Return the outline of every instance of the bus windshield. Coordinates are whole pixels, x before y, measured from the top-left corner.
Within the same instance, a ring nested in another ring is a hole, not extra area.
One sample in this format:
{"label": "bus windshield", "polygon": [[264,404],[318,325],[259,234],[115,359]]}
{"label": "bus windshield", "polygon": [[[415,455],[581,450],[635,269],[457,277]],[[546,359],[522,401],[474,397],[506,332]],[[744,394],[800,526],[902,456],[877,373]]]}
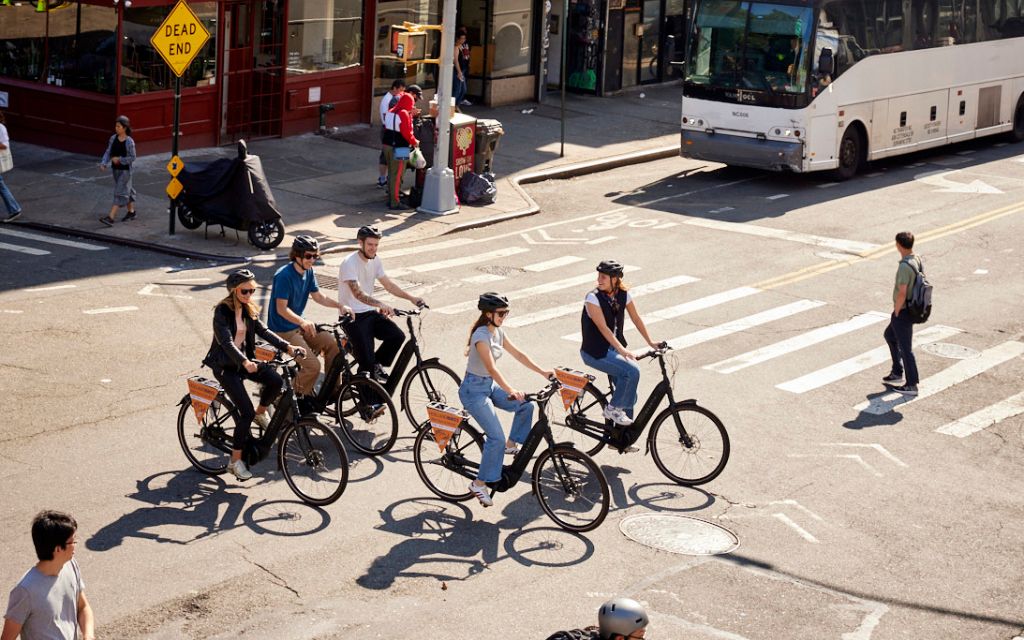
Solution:
{"label": "bus windshield", "polygon": [[702,97],[746,104],[798,108],[806,105],[808,73],[810,62],[809,45],[813,27],[812,9],[807,6],[745,2],[738,0],[701,0],[695,20],[686,59],[685,93],[694,97]]}

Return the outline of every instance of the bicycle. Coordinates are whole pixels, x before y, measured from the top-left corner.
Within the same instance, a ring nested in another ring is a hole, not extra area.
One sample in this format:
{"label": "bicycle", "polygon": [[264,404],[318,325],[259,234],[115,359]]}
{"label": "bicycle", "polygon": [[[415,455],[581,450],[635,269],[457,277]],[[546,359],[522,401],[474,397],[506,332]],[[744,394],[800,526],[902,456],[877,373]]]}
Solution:
{"label": "bicycle", "polygon": [[[538,404],[539,416],[511,463],[503,466],[501,480],[488,484],[492,494],[509,490],[519,481],[534,454],[543,441],[548,446],[538,457],[532,471],[532,490],[545,514],[563,529],[576,532],[590,531],[602,524],[608,512],[610,499],[608,483],[599,466],[587,455],[570,444],[555,442],[548,421],[544,406],[561,384],[553,381],[540,392],[526,395],[526,400]],[[431,428],[423,428],[417,436],[414,445],[414,460],[418,474],[429,490],[441,498],[455,503],[473,498],[466,482],[476,478],[482,456],[483,436],[468,422],[468,413],[437,403],[431,405]]]}
{"label": "bicycle", "polygon": [[[273,405],[275,410],[265,431],[257,428],[243,451],[245,462],[251,466],[268,457],[276,441],[277,445],[277,463],[289,487],[304,503],[320,506],[331,504],[341,496],[347,486],[349,465],[347,455],[339,437],[330,428],[313,418],[299,417],[297,398],[292,385],[298,366],[293,358],[282,359],[278,353],[273,360],[259,365],[281,368],[285,386]],[[198,376],[189,378],[189,392],[181,399],[177,425],[178,439],[186,457],[198,470],[209,475],[225,474],[234,444],[231,434],[237,410],[218,383]],[[186,415],[194,408],[197,420],[193,423]],[[206,407],[204,412],[198,405]]]}
{"label": "bicycle", "polygon": [[[715,414],[698,404],[695,399],[675,401],[671,378],[665,365],[665,355],[672,349],[663,342],[658,349],[650,350],[636,359],[657,358],[661,369],[662,379],[655,387],[630,426],[621,427],[602,417],[612,391],[602,392],[593,384],[595,376],[562,368],[556,369],[556,374],[578,391],[578,396],[566,398],[565,402],[571,402],[563,415],[554,415],[549,418],[557,430],[557,437],[571,442],[593,457],[606,445],[622,453],[636,451],[633,446],[650,422],[651,428],[647,438],[645,454],[650,452],[659,470],[675,483],[686,486],[696,486],[712,481],[723,471],[730,455],[730,441],[725,426]],[[666,397],[669,405],[654,417],[654,413]],[[590,439],[598,443],[587,450]]]}

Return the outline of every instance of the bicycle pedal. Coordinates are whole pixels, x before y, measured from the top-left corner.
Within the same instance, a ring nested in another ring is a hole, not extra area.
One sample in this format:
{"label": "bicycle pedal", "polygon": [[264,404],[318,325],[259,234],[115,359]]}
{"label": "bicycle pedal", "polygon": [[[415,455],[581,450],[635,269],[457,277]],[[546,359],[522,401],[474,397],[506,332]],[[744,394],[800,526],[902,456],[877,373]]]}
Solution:
{"label": "bicycle pedal", "polygon": [[628,446],[617,451],[621,454],[635,453],[639,452],[639,448],[634,446]]}

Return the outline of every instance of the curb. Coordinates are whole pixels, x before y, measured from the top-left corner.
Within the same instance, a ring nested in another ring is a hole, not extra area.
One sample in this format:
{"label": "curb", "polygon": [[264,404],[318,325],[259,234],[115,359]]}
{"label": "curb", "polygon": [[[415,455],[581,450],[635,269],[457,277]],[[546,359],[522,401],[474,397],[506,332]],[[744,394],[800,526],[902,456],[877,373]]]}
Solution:
{"label": "curb", "polygon": [[[454,225],[437,236],[443,236],[534,215],[540,212],[540,207],[529,195],[521,185],[547,181],[567,179],[611,170],[625,166],[644,163],[679,156],[678,144],[555,167],[505,178],[506,182],[528,203],[527,207],[518,211],[499,214],[485,218]],[[239,257],[205,253],[130,238],[114,237],[89,231],[43,223],[15,221],[10,225],[104,242],[108,244],[126,246],[184,258],[229,264],[236,263],[271,262],[284,259],[279,257],[256,259],[249,257]],[[356,246],[341,245],[325,250],[323,254],[345,252],[355,250]]]}

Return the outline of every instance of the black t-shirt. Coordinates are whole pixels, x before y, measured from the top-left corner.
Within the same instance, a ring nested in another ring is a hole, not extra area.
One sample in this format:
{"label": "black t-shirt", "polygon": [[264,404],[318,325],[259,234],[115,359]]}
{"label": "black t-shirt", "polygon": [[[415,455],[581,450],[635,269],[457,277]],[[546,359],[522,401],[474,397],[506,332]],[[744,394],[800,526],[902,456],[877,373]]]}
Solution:
{"label": "black t-shirt", "polygon": [[[110,155],[111,159],[116,158],[122,158],[128,155],[127,152],[127,139],[123,141],[115,137],[111,146],[111,150]],[[112,164],[112,169],[116,171],[121,171],[130,169],[127,165],[117,164]]]}

